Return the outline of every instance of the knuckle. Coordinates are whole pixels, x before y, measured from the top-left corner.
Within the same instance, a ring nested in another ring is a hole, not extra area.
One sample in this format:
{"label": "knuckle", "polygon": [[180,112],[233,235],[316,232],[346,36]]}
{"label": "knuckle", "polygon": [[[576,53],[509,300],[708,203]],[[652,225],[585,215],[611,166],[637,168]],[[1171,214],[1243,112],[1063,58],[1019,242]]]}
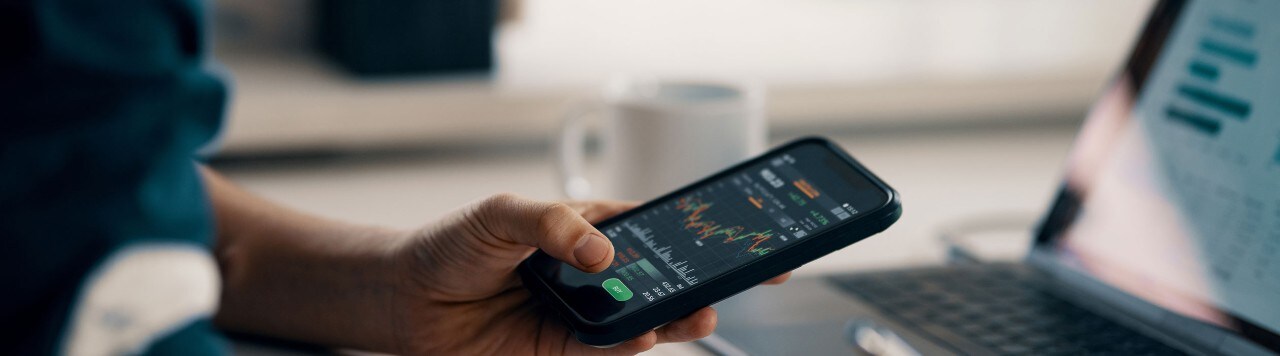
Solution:
{"label": "knuckle", "polygon": [[464,210],[465,221],[473,227],[476,232],[483,232],[495,236],[502,236],[505,232],[504,225],[504,217],[511,214],[510,212],[516,209],[521,199],[519,196],[511,193],[500,193],[489,196],[470,206]]}
{"label": "knuckle", "polygon": [[484,199],[478,204],[479,210],[486,213],[490,213],[498,211],[502,211],[511,209],[518,204],[522,198],[515,194],[511,193],[499,193],[490,196]]}
{"label": "knuckle", "polygon": [[549,216],[553,216],[558,218],[562,218],[566,216],[572,216],[577,214],[576,210],[568,204],[561,202],[556,202],[548,204],[546,215]]}
{"label": "knuckle", "polygon": [[538,219],[538,231],[545,236],[550,236],[558,232],[558,228],[562,225],[566,218],[572,217],[577,214],[576,210],[566,204],[557,202],[545,205]]}
{"label": "knuckle", "polygon": [[521,199],[519,196],[513,193],[504,192],[491,195],[484,200],[485,205],[504,206],[508,206],[516,202]]}

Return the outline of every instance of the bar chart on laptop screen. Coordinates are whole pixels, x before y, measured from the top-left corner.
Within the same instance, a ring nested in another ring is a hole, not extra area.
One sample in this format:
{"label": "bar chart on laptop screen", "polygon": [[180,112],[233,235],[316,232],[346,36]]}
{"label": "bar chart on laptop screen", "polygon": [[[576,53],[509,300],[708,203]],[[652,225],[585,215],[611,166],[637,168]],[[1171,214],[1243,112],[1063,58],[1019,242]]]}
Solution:
{"label": "bar chart on laptop screen", "polygon": [[1280,326],[1280,313],[1269,306],[1280,299],[1280,64],[1280,28],[1264,15],[1280,12],[1280,2],[1228,1],[1194,1],[1167,41],[1164,54],[1155,67],[1136,109],[1151,146],[1165,193],[1174,199],[1195,242],[1205,274],[1213,280],[1217,302],[1246,315],[1271,315],[1272,326]]}
{"label": "bar chart on laptop screen", "polygon": [[[1245,73],[1252,72],[1258,61],[1258,51],[1239,43],[1247,43],[1255,37],[1256,31],[1253,24],[1233,19],[1215,17],[1209,21],[1208,31],[1199,38],[1196,53],[1186,66],[1186,79],[1177,85],[1174,98],[1169,103],[1165,110],[1168,120],[1211,137],[1217,137],[1223,129],[1224,121],[1247,122],[1252,112],[1252,105],[1248,100],[1216,89],[1219,80],[1227,70]],[[1235,38],[1235,42],[1222,41],[1223,36]]]}

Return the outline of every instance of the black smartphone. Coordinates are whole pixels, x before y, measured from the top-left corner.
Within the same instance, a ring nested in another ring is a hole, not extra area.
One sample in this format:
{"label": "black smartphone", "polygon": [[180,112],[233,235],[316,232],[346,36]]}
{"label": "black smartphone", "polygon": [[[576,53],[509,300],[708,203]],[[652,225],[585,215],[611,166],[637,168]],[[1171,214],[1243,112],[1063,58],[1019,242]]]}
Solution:
{"label": "black smartphone", "polygon": [[801,138],[595,225],[611,240],[616,252],[611,268],[596,274],[582,272],[541,252],[534,253],[517,269],[525,286],[542,301],[554,308],[573,330],[577,339],[590,346],[611,346],[630,339],[886,229],[902,214],[898,194],[835,144],[823,138]]}

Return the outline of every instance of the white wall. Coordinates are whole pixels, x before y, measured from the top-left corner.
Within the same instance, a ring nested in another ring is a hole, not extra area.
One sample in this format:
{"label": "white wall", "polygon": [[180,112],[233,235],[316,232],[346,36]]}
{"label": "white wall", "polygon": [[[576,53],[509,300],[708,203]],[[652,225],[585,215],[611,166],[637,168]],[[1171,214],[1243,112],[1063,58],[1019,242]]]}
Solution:
{"label": "white wall", "polygon": [[824,85],[908,79],[969,79],[993,76],[1041,76],[1054,72],[1075,72],[1116,64],[1151,2],[1142,0],[775,0],[527,0],[520,18],[505,25],[499,36],[501,84],[509,87],[532,88],[596,84],[614,73],[638,73],[678,76],[754,77],[778,85]]}

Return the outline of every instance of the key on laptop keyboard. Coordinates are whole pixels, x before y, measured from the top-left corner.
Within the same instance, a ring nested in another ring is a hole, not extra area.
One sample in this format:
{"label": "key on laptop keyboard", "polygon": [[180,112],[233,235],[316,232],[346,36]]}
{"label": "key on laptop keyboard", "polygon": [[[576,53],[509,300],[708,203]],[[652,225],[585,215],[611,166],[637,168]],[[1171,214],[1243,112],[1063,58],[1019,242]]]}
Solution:
{"label": "key on laptop keyboard", "polygon": [[1177,355],[1181,352],[1047,293],[1037,286],[1026,267],[1005,264],[1001,265],[979,265],[968,267],[931,268],[849,275],[831,278],[837,285],[869,302],[905,324],[914,326],[932,339],[967,354],[1008,354],[1061,355],[1072,354]]}

